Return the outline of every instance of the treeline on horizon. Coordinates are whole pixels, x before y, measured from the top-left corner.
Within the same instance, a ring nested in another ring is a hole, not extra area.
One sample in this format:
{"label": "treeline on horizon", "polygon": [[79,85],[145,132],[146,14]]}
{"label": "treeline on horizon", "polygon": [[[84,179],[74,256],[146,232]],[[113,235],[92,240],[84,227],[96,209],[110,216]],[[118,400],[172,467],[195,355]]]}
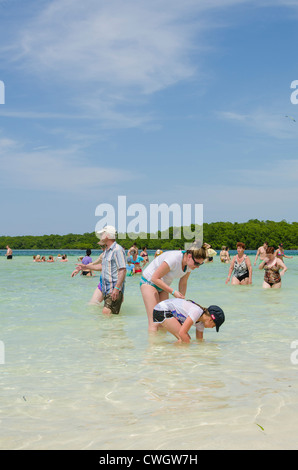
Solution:
{"label": "treeline on horizon", "polygon": [[[261,221],[254,219],[244,223],[219,222],[209,223],[203,223],[203,241],[211,244],[214,249],[219,250],[224,246],[228,246],[231,249],[235,249],[238,241],[245,243],[247,250],[255,250],[266,241],[271,246],[277,247],[279,243],[283,243],[284,249],[298,249],[298,222],[289,223],[285,221],[276,222],[272,221]],[[20,250],[33,250],[37,249],[42,250],[54,250],[73,249],[84,250],[88,248],[95,249],[99,249],[98,239],[93,231],[92,233],[59,235],[55,234],[39,236],[0,236],[0,248],[3,249],[8,245],[13,249]],[[161,235],[159,231],[158,235],[158,239],[154,239],[147,235],[147,239],[141,238],[131,239],[133,238],[120,239],[116,241],[126,249],[130,248],[135,241],[140,249],[145,246],[150,250],[163,249],[161,250],[183,249],[185,244],[188,240],[184,238],[182,229],[180,239],[173,239],[173,228],[169,228],[169,239],[160,239]],[[193,232],[195,227],[191,226]]]}

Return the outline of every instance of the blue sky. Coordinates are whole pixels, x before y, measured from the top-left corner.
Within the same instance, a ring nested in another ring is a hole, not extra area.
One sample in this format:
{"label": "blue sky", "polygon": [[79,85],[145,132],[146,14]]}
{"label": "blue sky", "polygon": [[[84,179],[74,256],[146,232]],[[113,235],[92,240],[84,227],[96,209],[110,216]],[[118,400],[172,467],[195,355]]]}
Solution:
{"label": "blue sky", "polygon": [[[5,103],[0,105],[0,165],[1,235],[57,234],[92,232],[98,220],[94,210],[101,203],[112,204],[117,211],[118,196],[126,195],[128,205],[138,203],[148,207],[153,203],[204,204],[204,222],[222,221],[241,222],[251,219],[297,221],[298,180],[298,106],[291,102],[291,83],[298,78],[296,47],[298,40],[298,0],[184,0],[125,0],[39,0],[0,0],[0,80],[5,84]],[[297,122],[284,116],[296,116]]]}

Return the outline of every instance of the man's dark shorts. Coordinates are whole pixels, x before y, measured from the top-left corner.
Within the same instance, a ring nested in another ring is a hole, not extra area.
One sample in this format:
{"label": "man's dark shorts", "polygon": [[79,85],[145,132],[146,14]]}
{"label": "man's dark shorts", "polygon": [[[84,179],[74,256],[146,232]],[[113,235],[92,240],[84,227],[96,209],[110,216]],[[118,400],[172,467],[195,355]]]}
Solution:
{"label": "man's dark shorts", "polygon": [[117,299],[114,301],[113,302],[111,294],[106,295],[104,298],[104,307],[110,309],[112,314],[119,314],[120,310],[123,300],[123,295],[122,291],[119,291],[119,295]]}

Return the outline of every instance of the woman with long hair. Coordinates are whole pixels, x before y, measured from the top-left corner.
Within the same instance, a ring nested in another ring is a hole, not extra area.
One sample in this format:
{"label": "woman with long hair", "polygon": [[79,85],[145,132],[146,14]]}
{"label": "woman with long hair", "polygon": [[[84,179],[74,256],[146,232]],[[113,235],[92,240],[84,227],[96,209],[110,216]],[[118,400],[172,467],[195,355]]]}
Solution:
{"label": "woman with long hair", "polygon": [[[198,268],[203,264],[206,257],[206,249],[204,247],[190,249],[185,251],[170,251],[162,253],[151,262],[143,272],[141,279],[140,286],[142,295],[148,318],[148,332],[156,332],[158,328],[158,324],[153,322],[153,311],[155,306],[160,302],[169,298],[169,294],[176,298],[180,298],[184,299],[186,294],[188,278],[193,270]],[[174,279],[179,279],[179,283],[178,290],[172,289],[171,284]]]}

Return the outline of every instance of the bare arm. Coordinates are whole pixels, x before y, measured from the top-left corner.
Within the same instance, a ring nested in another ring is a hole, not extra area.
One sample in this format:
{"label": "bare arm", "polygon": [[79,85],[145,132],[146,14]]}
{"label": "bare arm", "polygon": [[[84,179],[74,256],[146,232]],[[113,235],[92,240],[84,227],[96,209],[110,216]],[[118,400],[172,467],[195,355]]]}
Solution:
{"label": "bare arm", "polygon": [[252,284],[252,266],[249,258],[247,256],[246,259],[246,264],[248,269],[249,275],[249,284]]}
{"label": "bare arm", "polygon": [[78,265],[79,270],[90,271],[102,271],[102,265],[100,264],[96,264],[96,262],[92,263],[90,263],[86,265],[82,264],[78,264],[77,267]]}
{"label": "bare arm", "polygon": [[71,277],[72,277],[76,276],[79,272],[83,270],[86,271],[101,271],[102,269],[102,255],[100,255],[99,258],[92,263],[90,263],[87,265],[81,264],[83,263],[78,263],[77,266],[73,272],[72,271]]}
{"label": "bare arm", "polygon": [[126,273],[126,268],[120,268],[118,271],[118,277],[116,285],[112,292],[111,296],[113,301],[115,301],[119,296],[119,292],[122,285],[125,279]]}
{"label": "bare arm", "polygon": [[277,263],[282,269],[282,271],[280,273],[281,276],[283,276],[287,270],[288,269],[285,264],[284,264],[282,260],[278,259],[277,262]]}
{"label": "bare arm", "polygon": [[180,338],[181,342],[188,343],[190,342],[190,336],[188,333],[189,330],[193,324],[193,321],[189,316],[185,321],[181,327],[179,331],[179,340]]}
{"label": "bare arm", "polygon": [[[93,267],[97,265],[101,265],[102,263],[103,252],[93,263],[89,263],[88,267],[89,266],[91,266],[92,264]],[[95,270],[94,267],[93,269]]]}
{"label": "bare arm", "polygon": [[187,284],[189,276],[190,276],[190,272],[186,274],[181,278],[180,277],[179,286],[179,292],[185,296],[187,288]]}
{"label": "bare arm", "polygon": [[260,248],[258,248],[255,259],[254,265],[256,265],[257,260],[260,254]]}
{"label": "bare arm", "polygon": [[203,332],[201,331],[196,330],[196,339],[199,340],[203,340]]}
{"label": "bare arm", "polygon": [[261,271],[263,269],[265,265],[269,260],[270,259],[266,258],[260,263],[259,268]]}
{"label": "bare arm", "polygon": [[120,268],[118,272],[118,279],[116,285],[116,287],[120,288],[124,282],[126,274],[126,268]]}
{"label": "bare arm", "polygon": [[231,276],[232,273],[234,268],[235,256],[234,256],[230,264],[230,266],[228,276],[226,280],[226,284],[228,284],[230,280]]}
{"label": "bare arm", "polygon": [[[151,281],[166,292],[168,293],[172,293],[173,289],[161,279],[161,278],[171,271],[168,264],[164,261],[162,263],[157,269],[152,276]],[[184,295],[178,291],[175,291],[173,295],[177,298],[184,298]]]}

